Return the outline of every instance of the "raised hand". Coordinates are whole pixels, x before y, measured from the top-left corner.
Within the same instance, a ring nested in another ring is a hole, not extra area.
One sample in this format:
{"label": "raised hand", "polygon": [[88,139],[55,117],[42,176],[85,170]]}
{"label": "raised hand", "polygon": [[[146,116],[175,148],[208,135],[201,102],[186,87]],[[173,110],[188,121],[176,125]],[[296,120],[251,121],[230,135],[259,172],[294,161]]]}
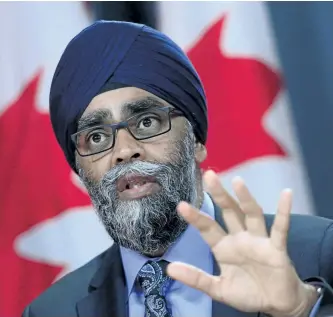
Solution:
{"label": "raised hand", "polygon": [[215,300],[223,302],[239,310],[247,312],[262,312],[275,316],[302,317],[308,315],[317,298],[316,290],[312,286],[304,284],[298,276],[287,254],[287,239],[291,209],[292,194],[290,190],[282,191],[274,221],[269,234],[267,231],[263,211],[252,196],[242,180],[238,178],[233,181],[233,188],[239,202],[233,199],[222,186],[216,174],[209,170],[204,176],[204,180],[213,199],[220,207],[228,232],[224,231],[218,223],[186,202],[179,203],[178,210],[187,222],[197,228],[206,242],[210,247],[221,270],[221,276],[213,276],[194,267],[183,263],[175,262],[168,265],[168,273],[171,277],[206,293]]}

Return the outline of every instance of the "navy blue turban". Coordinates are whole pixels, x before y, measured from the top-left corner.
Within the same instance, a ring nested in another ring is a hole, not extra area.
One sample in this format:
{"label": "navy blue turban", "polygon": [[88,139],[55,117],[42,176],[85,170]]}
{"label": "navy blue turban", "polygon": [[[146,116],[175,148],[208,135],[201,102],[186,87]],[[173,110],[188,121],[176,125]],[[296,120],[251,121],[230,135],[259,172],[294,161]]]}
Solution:
{"label": "navy blue turban", "polygon": [[57,139],[71,167],[75,170],[75,147],[71,140],[70,136],[77,131],[77,125],[78,121],[91,101],[102,89],[106,83],[112,83],[140,88],[161,98],[183,112],[185,117],[192,123],[197,140],[205,145],[207,132],[207,114],[205,93],[201,82],[192,64],[182,50],[170,39],[162,33],[147,26],[128,22],[108,21],[97,21],[74,37],[67,46],[56,68],[51,86],[50,97],[50,113],[52,125]]}

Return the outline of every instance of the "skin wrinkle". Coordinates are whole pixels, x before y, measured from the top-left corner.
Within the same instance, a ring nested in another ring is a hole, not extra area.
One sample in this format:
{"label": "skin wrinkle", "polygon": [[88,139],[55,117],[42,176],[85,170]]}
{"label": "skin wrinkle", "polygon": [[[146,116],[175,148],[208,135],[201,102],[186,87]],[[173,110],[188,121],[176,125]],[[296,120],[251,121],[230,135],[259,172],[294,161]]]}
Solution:
{"label": "skin wrinkle", "polygon": [[[180,201],[186,201],[194,205],[202,200],[202,190],[198,191],[201,183],[201,173],[195,158],[195,139],[192,127],[186,119],[184,127],[184,133],[180,133],[170,146],[168,157],[168,163],[162,163],[154,161],[143,161],[139,160],[129,163],[120,164],[113,167],[98,181],[93,180],[93,170],[84,171],[76,157],[79,174],[89,193],[98,216],[109,234],[115,242],[122,246],[136,251],[142,254],[153,257],[163,254],[177,239],[185,230],[188,224],[176,211],[176,207]],[[130,173],[135,173],[141,175],[154,176],[162,188],[158,193],[132,201],[119,201],[117,194],[116,181],[120,177]]]}
{"label": "skin wrinkle", "polygon": [[[166,106],[157,99],[153,97],[148,96],[137,100],[125,103],[122,106],[122,117],[127,118],[132,116],[138,113],[154,108]],[[112,113],[109,109],[98,109],[93,112],[81,117],[78,123],[78,131],[79,131],[92,126],[102,124],[109,123],[114,119]]]}

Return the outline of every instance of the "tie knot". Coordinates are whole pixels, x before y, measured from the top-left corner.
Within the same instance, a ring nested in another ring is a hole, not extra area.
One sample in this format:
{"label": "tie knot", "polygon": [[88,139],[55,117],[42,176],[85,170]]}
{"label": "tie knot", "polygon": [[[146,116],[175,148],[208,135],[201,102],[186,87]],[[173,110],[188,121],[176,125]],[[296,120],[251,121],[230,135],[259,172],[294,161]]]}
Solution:
{"label": "tie knot", "polygon": [[171,278],[166,274],[166,268],[169,262],[162,260],[157,262],[151,261],[146,262],[144,266],[140,270],[137,278],[139,283],[143,290],[144,296],[146,297],[153,294],[162,296],[164,297],[166,293],[167,289],[168,289],[172,282]]}

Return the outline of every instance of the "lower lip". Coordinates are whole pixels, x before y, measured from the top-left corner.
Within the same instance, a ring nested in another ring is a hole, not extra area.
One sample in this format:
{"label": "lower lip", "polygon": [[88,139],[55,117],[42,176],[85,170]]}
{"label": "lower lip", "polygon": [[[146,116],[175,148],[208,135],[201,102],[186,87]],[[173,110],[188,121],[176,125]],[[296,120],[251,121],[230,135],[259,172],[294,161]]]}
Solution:
{"label": "lower lip", "polygon": [[132,200],[141,198],[147,196],[151,195],[159,191],[160,187],[157,183],[144,183],[146,184],[140,186],[131,188],[132,189],[127,189],[123,191],[118,193],[121,200]]}

